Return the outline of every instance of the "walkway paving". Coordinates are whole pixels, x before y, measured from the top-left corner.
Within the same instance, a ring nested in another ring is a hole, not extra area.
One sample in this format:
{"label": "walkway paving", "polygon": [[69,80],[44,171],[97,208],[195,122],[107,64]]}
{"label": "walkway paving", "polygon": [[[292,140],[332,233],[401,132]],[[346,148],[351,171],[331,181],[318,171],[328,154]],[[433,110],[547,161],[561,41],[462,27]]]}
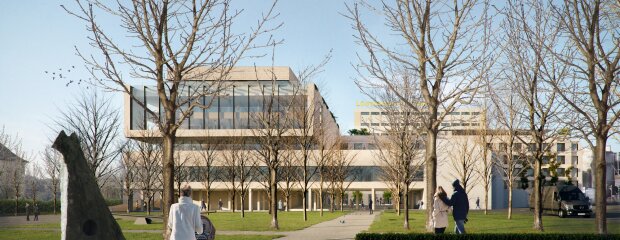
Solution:
{"label": "walkway paving", "polygon": [[33,217],[31,214],[30,219],[30,221],[26,221],[26,216],[6,216],[0,217],[0,227],[5,227],[19,225],[38,224],[55,223],[59,223],[60,221],[60,214],[56,214],[58,215],[40,215],[39,217],[39,221],[33,221]]}
{"label": "walkway paving", "polygon": [[376,216],[380,214],[380,212],[375,212],[375,214],[371,215],[366,212],[356,212],[328,221],[320,223],[298,231],[279,233],[286,236],[278,239],[286,240],[293,239],[310,239],[321,240],[344,239],[354,239],[356,234],[369,228]]}

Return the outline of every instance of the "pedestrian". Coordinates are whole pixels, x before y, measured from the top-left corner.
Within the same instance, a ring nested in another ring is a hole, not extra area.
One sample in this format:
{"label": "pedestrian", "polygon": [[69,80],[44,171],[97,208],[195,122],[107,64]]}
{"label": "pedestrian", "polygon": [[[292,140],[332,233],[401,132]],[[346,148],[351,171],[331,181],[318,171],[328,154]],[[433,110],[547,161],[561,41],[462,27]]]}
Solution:
{"label": "pedestrian", "polygon": [[204,200],[202,200],[201,203],[201,211],[206,210],[206,204]]}
{"label": "pedestrian", "polygon": [[458,234],[466,234],[464,224],[468,221],[467,216],[469,209],[469,203],[467,195],[465,191],[461,185],[458,179],[452,183],[454,191],[450,199],[444,198],[440,198],[447,206],[452,206],[453,210],[453,216],[455,223],[455,232]]}
{"label": "pedestrian", "polygon": [[443,188],[439,186],[436,191],[434,197],[434,206],[432,214],[432,221],[435,232],[435,234],[440,234],[444,233],[446,228],[448,225],[448,212],[449,206],[444,203],[441,199],[443,198],[447,198],[447,195]]}
{"label": "pedestrian", "polygon": [[219,211],[220,210],[222,210],[223,204],[221,198],[220,198],[218,202]]}
{"label": "pedestrian", "polygon": [[191,187],[185,186],[182,190],[181,196],[179,199],[178,203],[172,204],[170,208],[168,223],[168,227],[170,230],[170,240],[179,240],[196,239],[196,233],[203,233],[203,226],[198,206],[194,205],[192,199],[190,198],[191,194]]}
{"label": "pedestrian", "polygon": [[373,214],[373,200],[371,199],[369,199],[369,201],[368,205],[370,214]]}
{"label": "pedestrian", "polygon": [[278,210],[282,211],[283,207],[283,204],[281,198],[278,202]]}
{"label": "pedestrian", "polygon": [[34,217],[33,221],[38,221],[38,217],[40,213],[39,211],[38,204],[34,204],[33,210],[34,216]]}
{"label": "pedestrian", "polygon": [[481,209],[480,206],[480,201],[479,197],[477,197],[476,204],[476,209]]}
{"label": "pedestrian", "polygon": [[29,215],[30,217],[30,211],[31,211],[29,203],[26,203],[25,208],[25,210],[27,218],[26,217],[27,221],[30,221]]}

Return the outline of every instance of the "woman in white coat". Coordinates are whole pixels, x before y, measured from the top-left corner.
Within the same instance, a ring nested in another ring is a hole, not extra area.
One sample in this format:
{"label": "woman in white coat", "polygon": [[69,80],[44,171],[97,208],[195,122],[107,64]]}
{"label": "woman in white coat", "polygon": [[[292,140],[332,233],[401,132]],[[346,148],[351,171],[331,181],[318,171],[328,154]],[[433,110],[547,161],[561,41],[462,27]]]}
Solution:
{"label": "woman in white coat", "polygon": [[445,230],[448,225],[448,212],[449,206],[444,203],[440,198],[446,198],[447,194],[441,186],[439,186],[436,191],[434,198],[434,208],[432,214],[433,220],[433,224],[436,234],[444,233]]}

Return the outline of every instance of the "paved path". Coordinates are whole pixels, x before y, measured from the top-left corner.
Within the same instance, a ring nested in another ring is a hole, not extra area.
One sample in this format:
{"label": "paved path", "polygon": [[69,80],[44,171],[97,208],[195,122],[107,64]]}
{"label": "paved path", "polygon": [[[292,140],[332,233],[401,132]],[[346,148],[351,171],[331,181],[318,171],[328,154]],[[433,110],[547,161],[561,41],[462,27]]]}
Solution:
{"label": "paved path", "polygon": [[30,219],[30,221],[26,221],[26,216],[6,216],[0,217],[0,228],[3,227],[19,225],[35,224],[58,223],[60,222],[60,214],[56,214],[58,215],[39,215],[39,221],[33,221],[33,217],[31,214]]}
{"label": "paved path", "polygon": [[301,239],[332,240],[330,239],[354,239],[356,234],[362,231],[367,230],[374,220],[375,217],[381,213],[376,211],[375,214],[371,215],[366,212],[355,212],[329,221],[323,222],[298,231],[278,233],[286,236],[278,239],[286,240]]}

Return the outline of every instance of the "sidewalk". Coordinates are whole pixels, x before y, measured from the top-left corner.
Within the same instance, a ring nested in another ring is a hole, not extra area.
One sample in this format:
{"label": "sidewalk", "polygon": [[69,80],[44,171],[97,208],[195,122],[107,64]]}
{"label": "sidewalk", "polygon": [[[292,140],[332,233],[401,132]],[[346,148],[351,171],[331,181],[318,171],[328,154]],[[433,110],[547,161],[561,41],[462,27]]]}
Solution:
{"label": "sidewalk", "polygon": [[363,212],[356,212],[337,218],[333,220],[320,223],[301,230],[283,233],[278,233],[286,236],[282,238],[277,238],[282,240],[295,239],[314,239],[318,240],[339,239],[354,239],[356,234],[362,231],[367,230],[374,220],[381,212],[377,211],[372,215],[365,211]]}

